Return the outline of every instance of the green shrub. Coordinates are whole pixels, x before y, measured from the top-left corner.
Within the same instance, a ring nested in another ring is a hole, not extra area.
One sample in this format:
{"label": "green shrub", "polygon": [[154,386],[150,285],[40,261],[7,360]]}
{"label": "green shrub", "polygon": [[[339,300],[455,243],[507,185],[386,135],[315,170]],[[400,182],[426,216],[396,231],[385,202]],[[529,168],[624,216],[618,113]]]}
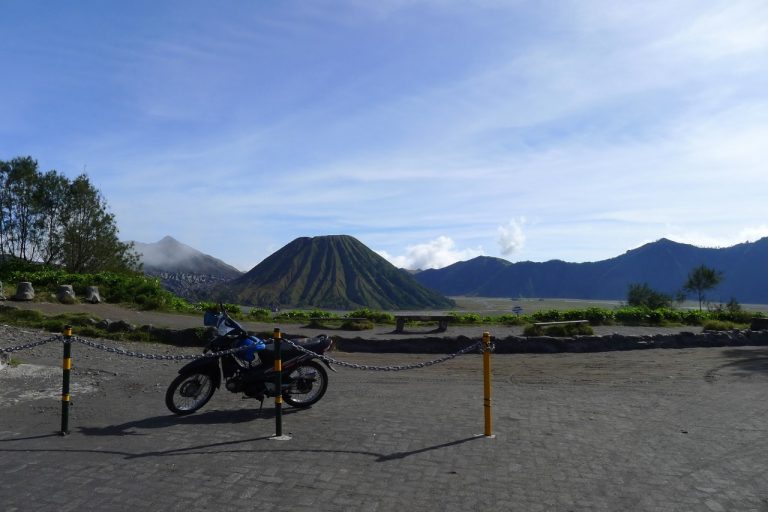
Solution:
{"label": "green shrub", "polygon": [[704,322],[703,327],[704,330],[723,331],[738,329],[743,329],[748,327],[748,323],[742,323],[738,324],[731,321],[715,320],[708,320]]}
{"label": "green shrub", "polygon": [[749,323],[753,317],[758,316],[754,313],[741,310],[737,310],[719,309],[719,308],[709,312],[710,318],[717,320],[739,323]]}
{"label": "green shrub", "polygon": [[481,323],[483,319],[479,314],[475,313],[462,313],[452,312],[448,314],[450,317],[449,321],[451,324],[466,325],[473,325]]}
{"label": "green shrub", "polygon": [[614,316],[617,322],[624,325],[641,325],[647,322],[646,315],[649,310],[642,307],[625,307],[617,309],[614,313]]}
{"label": "green shrub", "polygon": [[272,314],[270,310],[263,308],[251,308],[247,316],[251,320],[261,322],[267,322],[272,320]]}
{"label": "green shrub", "polygon": [[494,322],[506,325],[521,325],[525,323],[525,319],[522,315],[512,314],[505,314],[495,317]]}
{"label": "green shrub", "polygon": [[296,323],[301,322],[307,322],[310,317],[308,311],[304,310],[290,310],[288,311],[282,311],[275,315],[275,321],[284,322]]}
{"label": "green shrub", "polygon": [[681,313],[681,319],[683,324],[690,325],[701,325],[707,320],[708,313],[703,311],[697,310],[690,310]]}
{"label": "green shrub", "polygon": [[587,319],[590,323],[590,325],[610,325],[614,323],[615,319],[614,312],[611,310],[595,307],[584,309],[582,318]]}
{"label": "green shrub", "polygon": [[661,325],[669,323],[688,323],[685,316],[679,311],[669,308],[664,308],[652,309],[645,307],[634,307],[630,306],[617,309],[614,313],[614,318],[617,323],[624,325]]}
{"label": "green shrub", "polygon": [[663,322],[668,323],[682,323],[683,319],[682,315],[682,311],[670,308],[662,308],[658,310],[662,316]]}
{"label": "green shrub", "polygon": [[554,310],[545,310],[536,312],[531,315],[535,322],[540,322],[563,321],[564,319],[563,311],[552,309]]}
{"label": "green shrub", "polygon": [[384,324],[392,324],[395,320],[394,315],[390,313],[378,311],[374,311],[368,308],[363,308],[351,312],[346,316],[352,318],[365,318],[375,323]]}
{"label": "green shrub", "polygon": [[163,289],[158,279],[138,273],[126,273],[104,272],[88,274],[73,274],[61,269],[40,265],[17,268],[3,264],[0,269],[3,282],[17,284],[23,281],[31,282],[40,297],[55,293],[60,285],[67,284],[72,285],[76,295],[84,295],[88,286],[98,286],[101,299],[109,303],[134,303],[144,310],[157,309],[182,312],[192,312],[193,308],[188,302]]}
{"label": "green shrub", "polygon": [[329,312],[317,309],[315,309],[308,312],[308,317],[311,319],[324,319],[335,318],[338,316]]}
{"label": "green shrub", "polygon": [[[614,312],[607,309],[595,307],[583,309],[568,310],[561,312],[560,317],[561,319],[566,321],[579,320],[588,320],[591,325],[611,325],[614,321]],[[557,321],[555,320],[539,320],[542,321]]]}

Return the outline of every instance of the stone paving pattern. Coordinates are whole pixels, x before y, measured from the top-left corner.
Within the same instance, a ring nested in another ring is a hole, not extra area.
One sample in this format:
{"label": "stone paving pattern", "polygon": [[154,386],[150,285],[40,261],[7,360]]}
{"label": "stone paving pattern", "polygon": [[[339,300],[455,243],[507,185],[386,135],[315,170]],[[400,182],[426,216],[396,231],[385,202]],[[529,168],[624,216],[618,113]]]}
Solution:
{"label": "stone paving pattern", "polygon": [[[271,440],[276,427],[270,402],[258,416],[258,403],[220,390],[203,410],[188,417],[174,417],[164,406],[164,391],[183,363],[129,359],[74,344],[73,382],[81,387],[74,393],[69,436],[60,437],[59,373],[0,373],[0,509],[4,511],[131,510],[196,511],[200,510],[381,511],[768,511],[768,451],[767,430],[768,352],[765,348],[656,350],[586,354],[494,355],[493,362],[494,439],[476,436],[483,431],[481,356],[473,353],[434,367],[395,373],[343,369],[331,374],[328,394],[310,410],[284,409],[284,432],[291,432],[291,441]],[[364,364],[405,364],[431,358],[427,355],[334,353],[334,357]],[[12,355],[26,364],[59,367],[62,345],[54,343]],[[0,348],[49,335],[44,333],[24,333],[5,327],[0,328]],[[191,349],[123,343],[115,345],[155,353],[190,353]]]}

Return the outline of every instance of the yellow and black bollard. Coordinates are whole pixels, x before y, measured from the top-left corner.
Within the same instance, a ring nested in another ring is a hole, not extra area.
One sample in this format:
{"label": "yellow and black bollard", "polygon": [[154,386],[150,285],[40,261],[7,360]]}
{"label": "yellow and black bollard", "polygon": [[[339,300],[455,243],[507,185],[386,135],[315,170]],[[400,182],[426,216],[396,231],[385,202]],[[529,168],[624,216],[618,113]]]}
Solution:
{"label": "yellow and black bollard", "polygon": [[282,391],[282,362],[281,333],[279,328],[274,328],[273,337],[275,345],[275,355],[274,370],[276,373],[276,386],[275,407],[276,429],[275,435],[270,439],[279,440],[289,440],[291,436],[282,434],[282,406],[283,402]]}
{"label": "yellow and black bollard", "polygon": [[72,327],[67,325],[64,330],[63,355],[63,361],[62,366],[63,370],[62,393],[62,403],[61,426],[60,434],[63,436],[69,434],[69,412],[71,404],[70,387],[70,377],[72,365],[71,350]]}
{"label": "yellow and black bollard", "polygon": [[491,338],[489,332],[484,332],[482,340],[483,348],[483,363],[484,385],[484,436],[491,438],[495,436],[492,433],[492,416],[491,393]]}
{"label": "yellow and black bollard", "polygon": [[280,329],[276,328],[274,330],[273,336],[275,344],[275,354],[274,371],[276,372],[277,384],[277,390],[275,398],[276,422],[276,430],[275,437],[282,437],[282,364],[281,341],[281,334]]}

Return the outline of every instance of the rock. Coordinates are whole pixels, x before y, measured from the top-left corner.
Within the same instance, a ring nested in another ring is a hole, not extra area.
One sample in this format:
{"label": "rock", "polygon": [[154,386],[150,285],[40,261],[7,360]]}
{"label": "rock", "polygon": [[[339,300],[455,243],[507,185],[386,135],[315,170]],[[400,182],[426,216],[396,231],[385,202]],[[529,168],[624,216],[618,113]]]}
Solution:
{"label": "rock", "polygon": [[107,319],[103,319],[96,324],[96,327],[101,329],[108,330],[112,322],[111,320]]}
{"label": "rock", "polygon": [[57,300],[62,303],[67,304],[75,304],[77,301],[75,293],[73,289],[72,285],[60,285],[56,295]]}
{"label": "rock", "polygon": [[31,282],[20,282],[17,287],[16,294],[12,298],[12,300],[21,301],[30,301],[34,299],[35,294]]}
{"label": "rock", "polygon": [[135,326],[123,320],[119,320],[109,324],[107,328],[107,332],[132,332],[136,330]]}
{"label": "rock", "polygon": [[85,301],[94,304],[100,303],[101,301],[99,290],[97,286],[88,286],[86,290],[86,296]]}

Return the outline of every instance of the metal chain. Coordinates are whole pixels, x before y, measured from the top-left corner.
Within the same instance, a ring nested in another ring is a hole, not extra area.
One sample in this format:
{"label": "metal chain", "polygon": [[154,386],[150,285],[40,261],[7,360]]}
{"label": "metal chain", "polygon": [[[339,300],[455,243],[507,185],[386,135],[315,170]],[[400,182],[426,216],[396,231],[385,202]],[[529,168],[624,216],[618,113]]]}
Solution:
{"label": "metal chain", "polygon": [[437,359],[408,365],[390,366],[379,366],[365,365],[346,362],[313,352],[287,339],[284,339],[289,345],[298,350],[309,355],[319,358],[327,363],[349,368],[361,370],[380,371],[400,371],[423,368],[445,362],[456,357],[467,353],[481,346],[483,342],[478,342],[457,352]]}
{"label": "metal chain", "polygon": [[60,335],[56,335],[48,339],[29,343],[27,344],[4,348],[0,348],[0,353],[10,353],[23,350],[28,349],[46,344],[51,342],[59,340],[64,337]]}
{"label": "metal chain", "polygon": [[123,350],[123,349],[112,347],[77,337],[73,337],[71,340],[89,347],[124,356],[154,360],[194,360],[206,358],[217,358],[222,356],[229,355],[244,351],[252,347],[246,345],[244,346],[217,352],[213,352],[194,355],[171,355],[149,354],[139,352]]}
{"label": "metal chain", "polygon": [[[126,350],[106,345],[77,337],[68,338],[58,334],[48,339],[6,348],[0,348],[0,353],[10,353],[36,347],[55,341],[62,341],[66,343],[76,342],[89,347],[124,356],[153,360],[196,360],[206,358],[216,358],[248,350],[250,346],[244,346],[217,352],[213,352],[194,355],[174,355],[152,354]],[[399,371],[423,368],[442,363],[476,349],[483,351],[482,342],[477,342],[455,353],[436,359],[408,365],[380,366],[366,365],[346,362],[313,352],[287,339],[282,340],[299,351],[320,359],[330,364],[354,369],[376,371]]]}

